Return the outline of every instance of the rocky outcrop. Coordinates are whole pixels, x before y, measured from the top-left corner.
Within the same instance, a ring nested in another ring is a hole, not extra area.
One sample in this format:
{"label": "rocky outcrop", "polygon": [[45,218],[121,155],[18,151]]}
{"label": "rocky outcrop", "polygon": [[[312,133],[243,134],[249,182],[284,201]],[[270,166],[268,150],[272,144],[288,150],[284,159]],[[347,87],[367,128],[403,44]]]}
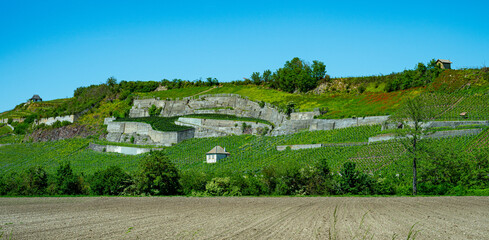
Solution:
{"label": "rocky outcrop", "polygon": [[[69,125],[60,128],[52,129],[40,129],[36,130],[30,135],[25,137],[30,138],[35,142],[53,141],[73,138],[76,137],[86,137],[90,136],[95,135],[103,129],[91,127],[84,125]],[[101,135],[100,138],[104,138],[106,136]]]}

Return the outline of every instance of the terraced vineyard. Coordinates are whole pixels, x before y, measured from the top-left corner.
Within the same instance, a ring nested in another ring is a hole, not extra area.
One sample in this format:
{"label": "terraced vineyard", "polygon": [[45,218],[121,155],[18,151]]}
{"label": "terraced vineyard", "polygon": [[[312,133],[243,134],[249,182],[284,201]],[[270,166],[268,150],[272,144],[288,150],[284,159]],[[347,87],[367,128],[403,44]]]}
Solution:
{"label": "terraced vineyard", "polygon": [[[424,93],[422,97],[426,102],[426,108],[434,114],[436,120],[450,121],[469,120],[485,120],[489,119],[489,105],[487,104],[489,101],[489,93],[485,92],[472,93],[465,91],[458,91],[450,93],[442,92]],[[465,117],[460,116],[461,113],[466,113]]]}
{"label": "terraced vineyard", "polygon": [[[354,161],[361,170],[374,173],[387,168],[391,168],[398,172],[408,171],[410,165],[404,148],[396,141],[374,143],[369,145],[351,146],[331,146],[313,149],[276,151],[276,146],[281,145],[318,143],[331,144],[358,142],[366,142],[369,137],[377,135],[380,131],[380,126],[364,126],[358,127],[325,131],[303,132],[295,134],[275,137],[245,135],[214,138],[190,139],[168,148],[162,149],[180,170],[197,170],[209,173],[230,172],[243,172],[256,173],[268,165],[286,165],[297,164],[301,165],[314,164],[321,159],[327,159],[333,171],[338,171],[345,162]],[[22,170],[31,166],[40,165],[45,167],[49,171],[53,172],[61,161],[70,161],[75,171],[82,172],[89,174],[112,165],[117,165],[128,171],[135,171],[139,160],[145,155],[131,156],[114,153],[100,153],[86,149],[90,139],[70,139],[53,142],[15,144],[1,147],[0,156],[0,173]],[[489,133],[486,129],[481,135],[428,140],[424,144],[436,146],[440,144],[451,146],[456,149],[462,149],[487,147]],[[205,164],[205,153],[217,145],[224,147],[232,155],[218,164]]]}
{"label": "terraced vineyard", "polygon": [[138,162],[142,156],[129,156],[112,153],[101,153],[86,149],[90,140],[78,138],[58,141],[34,143],[14,144],[1,147],[0,156],[0,173],[7,173],[12,171],[19,172],[30,167],[39,165],[45,167],[48,172],[54,172],[60,163],[64,161],[70,161],[74,171],[87,173],[88,174],[112,165],[118,165],[127,171],[131,171],[135,170]]}

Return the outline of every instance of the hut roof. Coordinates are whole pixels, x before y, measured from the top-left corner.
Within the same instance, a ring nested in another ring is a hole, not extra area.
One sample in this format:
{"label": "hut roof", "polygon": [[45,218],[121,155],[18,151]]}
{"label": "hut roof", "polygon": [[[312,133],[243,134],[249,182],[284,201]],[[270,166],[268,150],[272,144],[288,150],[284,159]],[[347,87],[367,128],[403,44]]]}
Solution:
{"label": "hut roof", "polygon": [[446,63],[453,63],[449,60],[443,59],[438,59],[437,62]]}
{"label": "hut roof", "polygon": [[206,153],[207,154],[223,154],[230,155],[230,153],[225,151],[225,149],[220,146],[215,146],[213,149]]}
{"label": "hut roof", "polygon": [[42,100],[42,98],[40,98],[40,96],[36,94],[32,96],[34,97],[31,98],[31,100]]}

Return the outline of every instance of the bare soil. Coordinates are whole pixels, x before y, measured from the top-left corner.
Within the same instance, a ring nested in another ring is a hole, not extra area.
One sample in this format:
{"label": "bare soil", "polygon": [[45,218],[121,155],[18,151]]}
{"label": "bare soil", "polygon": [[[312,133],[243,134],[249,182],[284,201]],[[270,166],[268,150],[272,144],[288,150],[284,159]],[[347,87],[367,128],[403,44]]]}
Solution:
{"label": "bare soil", "polygon": [[180,197],[81,197],[79,198],[0,198],[0,239],[8,238],[17,239],[372,239],[406,239],[409,234],[417,232],[416,239],[489,239],[489,197],[313,197],[246,197],[202,198]]}

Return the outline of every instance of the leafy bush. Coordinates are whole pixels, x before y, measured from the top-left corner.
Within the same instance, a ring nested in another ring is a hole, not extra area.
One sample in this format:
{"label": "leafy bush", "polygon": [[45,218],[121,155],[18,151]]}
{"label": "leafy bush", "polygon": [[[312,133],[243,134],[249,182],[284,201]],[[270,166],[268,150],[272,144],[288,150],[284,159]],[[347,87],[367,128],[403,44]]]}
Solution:
{"label": "leafy bush", "polygon": [[339,180],[339,188],[340,193],[345,194],[370,194],[373,185],[372,180],[369,176],[363,173],[356,169],[356,163],[352,162],[346,162],[340,172],[341,176]]}
{"label": "leafy bush", "polygon": [[73,195],[82,194],[82,182],[78,175],[74,174],[70,164],[70,162],[65,162],[60,164],[58,170],[57,168],[56,177],[56,184],[57,190],[59,194],[69,195]]}
{"label": "leafy bush", "polygon": [[205,193],[212,196],[236,196],[241,195],[239,187],[235,186],[232,185],[230,177],[218,177],[214,178],[206,184],[206,191]]}
{"label": "leafy bush", "polygon": [[141,162],[137,182],[138,180],[138,188],[141,193],[152,195],[174,195],[179,194],[181,190],[181,186],[179,182],[180,177],[177,169],[173,163],[169,161],[166,155],[161,151],[153,151],[148,155],[144,158],[143,158]]}
{"label": "leafy bush", "polygon": [[160,115],[160,114],[162,110],[161,106],[160,108],[158,108],[153,104],[148,110],[149,115],[152,116],[156,116]]}
{"label": "leafy bush", "polygon": [[99,195],[119,195],[123,192],[125,188],[131,185],[132,180],[130,175],[126,173],[118,166],[112,166],[102,170],[98,171],[94,173],[90,180],[90,185],[92,193]]}
{"label": "leafy bush", "polygon": [[47,172],[43,168],[39,166],[29,168],[24,174],[23,189],[23,195],[41,195],[46,193],[46,189],[48,185],[48,176]]}
{"label": "leafy bush", "polygon": [[185,195],[190,195],[196,192],[205,192],[205,188],[208,180],[208,176],[204,173],[200,171],[192,170],[186,170],[188,171],[183,171],[181,174],[180,183],[182,187],[182,190]]}

